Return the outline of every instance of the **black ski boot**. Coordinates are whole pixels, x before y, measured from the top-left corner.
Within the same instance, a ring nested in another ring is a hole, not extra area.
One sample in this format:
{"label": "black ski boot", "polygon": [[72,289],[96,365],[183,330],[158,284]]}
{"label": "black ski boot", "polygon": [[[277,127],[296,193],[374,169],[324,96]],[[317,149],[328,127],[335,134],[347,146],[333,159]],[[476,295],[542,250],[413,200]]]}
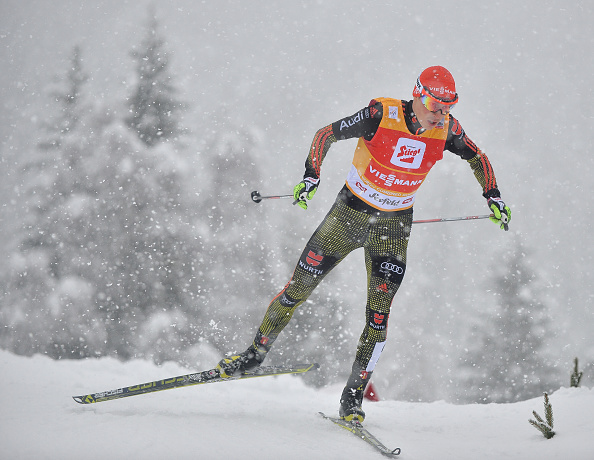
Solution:
{"label": "black ski boot", "polygon": [[252,344],[246,351],[221,360],[217,365],[216,368],[219,372],[221,377],[226,378],[243,374],[260,366],[264,359],[264,355],[259,353]]}
{"label": "black ski boot", "polygon": [[246,351],[222,360],[217,364],[216,368],[222,378],[228,378],[237,375],[241,375],[260,366],[270,349],[274,341],[268,337],[264,336],[259,330],[252,343]]}
{"label": "black ski boot", "polygon": [[354,363],[352,372],[342,393],[340,402],[339,415],[343,419],[350,422],[357,422],[362,423],[365,418],[365,413],[362,408],[362,404],[365,390],[371,376],[372,372],[366,372],[361,370],[357,363]]}

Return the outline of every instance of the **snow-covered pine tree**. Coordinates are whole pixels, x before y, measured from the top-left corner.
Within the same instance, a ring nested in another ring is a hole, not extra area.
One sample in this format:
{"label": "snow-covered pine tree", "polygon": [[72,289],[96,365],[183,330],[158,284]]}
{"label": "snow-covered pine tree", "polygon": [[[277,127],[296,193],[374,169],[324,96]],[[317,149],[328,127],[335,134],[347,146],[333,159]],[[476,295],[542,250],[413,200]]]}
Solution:
{"label": "snow-covered pine tree", "polygon": [[551,405],[548,394],[545,391],[544,396],[544,411],[545,416],[544,420],[536,411],[533,411],[534,419],[529,419],[529,423],[541,432],[546,439],[551,439],[556,434],[554,430],[554,421],[552,405]]}
{"label": "snow-covered pine tree", "polygon": [[[104,337],[104,324],[93,322],[93,315],[82,314],[89,309],[92,288],[74,269],[68,274],[62,270],[64,260],[76,265],[76,259],[70,250],[80,245],[75,235],[77,226],[76,216],[84,199],[90,192],[88,182],[80,170],[89,152],[89,132],[85,127],[93,107],[87,101],[85,84],[89,78],[84,70],[81,48],[74,46],[65,74],[51,83],[48,91],[49,111],[41,117],[39,143],[36,149],[22,156],[23,161],[18,170],[20,174],[19,187],[16,192],[24,204],[22,211],[15,216],[20,222],[20,229],[11,249],[11,254],[2,277],[5,285],[4,295],[0,310],[1,321],[9,326],[0,331],[0,342],[3,347],[21,354],[44,353],[54,357],[79,357],[85,354],[84,348],[99,348]],[[76,312],[76,321],[72,321],[69,312]]]}
{"label": "snow-covered pine tree", "polygon": [[165,48],[165,41],[158,31],[158,22],[153,12],[144,38],[138,46],[134,47],[131,53],[135,63],[135,81],[131,84],[132,88],[126,121],[129,127],[136,133],[143,143],[150,147],[165,140],[174,139],[185,131],[180,124],[179,117],[185,106],[176,96],[176,91],[169,68],[171,53]]}
{"label": "snow-covered pine tree", "polygon": [[76,129],[78,124],[84,120],[85,114],[90,108],[88,104],[84,101],[85,95],[84,87],[88,80],[88,75],[83,68],[83,61],[82,52],[80,46],[75,45],[71,53],[70,64],[66,73],[65,77],[58,80],[57,87],[50,90],[50,96],[56,105],[58,110],[50,113],[49,117],[43,121],[46,133],[45,138],[40,144],[41,149],[50,149],[59,147],[62,138]]}
{"label": "snow-covered pine tree", "polygon": [[574,387],[576,388],[580,386],[580,384],[583,374],[583,372],[578,370],[578,359],[576,356],[574,359],[574,367],[573,371],[570,376],[570,387]]}
{"label": "snow-covered pine tree", "polygon": [[91,213],[86,215],[88,228],[92,229],[92,237],[85,240],[92,246],[89,253],[94,269],[92,275],[97,284],[95,306],[109,325],[106,343],[107,353],[124,357],[152,357],[159,362],[167,359],[176,360],[184,348],[191,345],[191,324],[203,313],[197,304],[200,289],[199,274],[195,269],[202,243],[195,235],[187,218],[190,206],[185,183],[192,178],[185,175],[186,168],[172,145],[149,148],[117,119],[104,130],[94,159],[93,168],[86,172],[97,190]]}
{"label": "snow-covered pine tree", "polygon": [[494,275],[490,277],[490,287],[497,297],[497,307],[491,311],[485,311],[487,304],[475,307],[480,311],[481,321],[472,329],[467,352],[462,358],[460,371],[462,388],[464,392],[460,399],[470,402],[495,403],[513,402],[531,398],[558,386],[557,381],[558,372],[547,355],[545,346],[547,341],[553,338],[553,329],[551,325],[539,280],[529,267],[527,255],[521,244],[517,244],[514,252],[505,258],[505,264],[496,263],[494,270]]}
{"label": "snow-covered pine tree", "polygon": [[200,292],[199,273],[195,268],[201,243],[188,222],[189,194],[186,186],[193,178],[188,175],[190,169],[171,142],[150,148],[111,111],[102,110],[101,114],[81,109],[83,72],[79,66],[70,64],[62,93],[51,92],[51,99],[58,102],[48,141],[41,142],[33,161],[21,168],[23,189],[19,191],[27,204],[22,214],[23,228],[12,252],[4,283],[6,287],[0,312],[2,323],[9,326],[0,330],[0,345],[21,354],[44,353],[56,358],[73,358],[102,355],[117,355],[122,358],[148,356],[158,361],[179,358],[184,349],[194,344],[192,322],[201,322],[198,298]]}

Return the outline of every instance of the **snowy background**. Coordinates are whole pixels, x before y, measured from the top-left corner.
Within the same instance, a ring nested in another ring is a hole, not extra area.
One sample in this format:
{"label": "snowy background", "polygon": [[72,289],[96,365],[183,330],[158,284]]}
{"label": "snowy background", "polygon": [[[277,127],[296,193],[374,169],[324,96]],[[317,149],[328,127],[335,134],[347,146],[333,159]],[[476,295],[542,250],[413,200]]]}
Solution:
{"label": "snowy background", "polygon": [[[211,367],[225,352],[243,350],[251,340],[270,299],[285,285],[305,242],[331,205],[343,182],[356,140],[334,144],[323,167],[321,187],[306,213],[284,201],[252,204],[249,192],[289,193],[302,175],[305,157],[315,130],[362,108],[375,96],[409,98],[418,72],[430,65],[444,65],[454,74],[461,100],[454,113],[472,139],[490,156],[503,197],[514,213],[510,233],[486,221],[415,226],[409,248],[407,276],[392,306],[389,341],[373,379],[383,397],[402,401],[505,402],[524,400],[567,385],[574,357],[579,357],[585,385],[591,386],[594,360],[591,278],[593,251],[591,196],[592,64],[586,53],[594,45],[593,8],[586,3],[571,5],[563,1],[415,3],[335,1],[273,2],[197,2],[99,1],[88,3],[3,0],[0,6],[0,74],[1,234],[0,348],[20,355],[45,354],[56,359],[116,356],[121,360],[140,359],[162,364],[172,361],[192,369]],[[364,315],[365,276],[362,253],[354,253],[326,280],[277,341],[270,362],[310,359],[322,363],[321,373],[304,381],[326,389],[343,382],[349,370]],[[142,54],[151,39],[159,39],[161,63],[167,61],[163,94],[175,102],[171,115],[181,128],[178,135],[149,146],[128,123],[131,103],[141,81]],[[447,152],[419,193],[415,217],[428,218],[487,213],[485,202],[467,164]],[[84,74],[75,108],[67,105],[67,83]],[[77,119],[76,129],[63,130],[69,115]]]}

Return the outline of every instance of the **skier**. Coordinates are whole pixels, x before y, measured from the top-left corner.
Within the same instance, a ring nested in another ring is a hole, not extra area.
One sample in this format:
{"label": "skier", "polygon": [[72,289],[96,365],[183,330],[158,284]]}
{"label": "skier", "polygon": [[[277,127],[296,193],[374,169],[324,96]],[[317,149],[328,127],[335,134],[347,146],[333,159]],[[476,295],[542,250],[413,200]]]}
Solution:
{"label": "skier", "polygon": [[408,239],[410,235],[415,194],[431,169],[447,150],[466,160],[482,188],[483,195],[493,214],[491,220],[507,231],[511,216],[510,208],[502,201],[493,170],[487,156],[468,137],[457,120],[450,113],[458,101],[454,79],[448,70],[438,65],[424,69],[416,81],[410,101],[387,98],[373,99],[368,106],[353,115],[339,120],[317,131],[305,163],[305,175],[293,190],[296,203],[305,210],[318,188],[322,163],[331,145],[338,140],[359,138],[351,168],[344,185],[332,207],[306,245],[289,282],[270,304],[253,342],[244,352],[221,360],[216,367],[224,378],[255,368],[262,363],[278,335],[288,323],[297,307],[303,303],[327,274],[355,249],[364,248],[367,277],[366,323],[357,346],[355,359],[340,401],[339,416],[348,421],[364,421],[365,414],[361,407],[365,388],[386,343],[388,318],[392,301],[404,277]]}

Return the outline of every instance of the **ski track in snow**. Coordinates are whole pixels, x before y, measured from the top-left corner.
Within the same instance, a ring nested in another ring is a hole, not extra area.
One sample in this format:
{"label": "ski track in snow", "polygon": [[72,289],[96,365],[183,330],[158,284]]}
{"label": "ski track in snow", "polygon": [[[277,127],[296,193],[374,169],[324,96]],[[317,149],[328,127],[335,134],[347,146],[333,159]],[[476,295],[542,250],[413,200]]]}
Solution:
{"label": "ski track in snow", "polygon": [[[317,415],[318,411],[336,415],[341,384],[318,390],[305,386],[299,377],[285,376],[182,388],[84,406],[75,403],[70,396],[107,390],[183,374],[192,371],[171,363],[159,366],[143,361],[121,362],[111,358],[92,360],[55,361],[39,355],[27,358],[0,351],[1,382],[0,387],[0,459],[152,459],[165,458],[188,459],[220,457],[231,459],[363,459],[384,458],[363,442]],[[543,397],[512,404],[454,405],[443,402],[417,403],[393,401],[365,402],[366,427],[390,448],[402,447],[401,459],[477,460],[504,459],[593,460],[594,456],[594,390],[583,388],[561,388],[550,396],[554,415],[556,436],[548,441],[528,423],[534,409],[544,417]]]}

